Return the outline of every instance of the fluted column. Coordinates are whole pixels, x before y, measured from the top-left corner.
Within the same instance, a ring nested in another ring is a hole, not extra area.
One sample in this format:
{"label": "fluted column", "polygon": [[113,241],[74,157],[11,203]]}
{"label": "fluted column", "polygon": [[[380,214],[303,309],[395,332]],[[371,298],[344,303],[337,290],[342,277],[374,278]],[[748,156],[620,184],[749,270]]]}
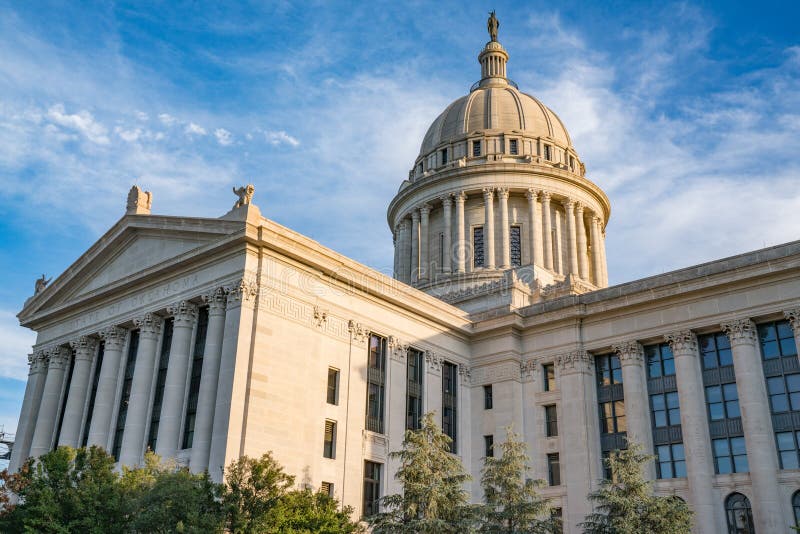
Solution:
{"label": "fluted column", "polygon": [[593,261],[594,284],[598,286],[603,286],[603,275],[602,258],[600,248],[600,219],[595,215],[591,220],[592,263]]}
{"label": "fluted column", "polygon": [[69,343],[75,354],[75,361],[70,385],[67,394],[67,401],[65,406],[62,426],[58,444],[73,447],[78,447],[80,438],[81,423],[83,419],[85,405],[90,383],[92,365],[97,345],[97,339],[86,336],[82,336]]}
{"label": "fluted column", "polygon": [[542,266],[543,264],[541,254],[539,247],[539,235],[540,229],[536,212],[538,192],[533,189],[528,189],[526,193],[526,197],[528,201],[529,238],[530,258],[531,265]]}
{"label": "fluted column", "polygon": [[602,224],[601,223],[599,234],[599,245],[601,257],[602,282],[604,287],[608,287],[608,268],[605,245],[605,235],[602,228]]}
{"label": "fluted column", "polygon": [[575,218],[575,211],[574,213],[575,202],[568,199],[562,203],[566,214],[567,248],[568,268],[568,272],[574,276],[578,277],[578,261],[576,237]]}
{"label": "fluted column", "polygon": [[127,334],[127,330],[113,326],[103,330],[99,334],[104,343],[104,351],[92,415],[87,444],[89,446],[95,445],[108,450],[111,420],[113,415],[116,391],[123,348]]}
{"label": "fluted column", "polygon": [[405,283],[410,283],[411,250],[411,236],[410,221],[404,218],[400,223],[400,259],[399,261],[400,275],[399,279]]}
{"label": "fluted column", "polygon": [[550,200],[552,195],[548,192],[542,192],[541,195],[542,215],[543,223],[543,241],[544,263],[544,268],[554,271],[553,254],[552,231],[551,211]]}
{"label": "fluted column", "polygon": [[8,469],[11,474],[17,472],[30,455],[30,449],[44,389],[47,371],[47,354],[42,350],[38,350],[28,356],[29,368],[29,373],[23,400],[15,442]]}
{"label": "fluted column", "polygon": [[451,195],[447,194],[442,199],[444,223],[443,238],[443,245],[442,260],[443,258],[442,273],[449,274],[452,270],[452,209],[453,201]]}
{"label": "fluted column", "polygon": [[411,260],[410,277],[411,283],[417,283],[420,278],[420,217],[419,210],[415,209],[412,212],[412,225],[411,248]]}
{"label": "fluted column", "polygon": [[398,223],[395,227],[393,233],[393,248],[394,252],[393,273],[393,278],[400,280],[400,270],[399,266],[400,262],[400,256],[401,242],[400,231],[401,225]]}
{"label": "fluted column", "polygon": [[180,432],[185,394],[186,380],[191,359],[191,340],[193,327],[197,316],[197,306],[187,301],[181,301],[168,308],[168,313],[173,316],[173,331],[159,423],[156,444],[156,453],[166,458],[175,457],[176,453],[180,446]]}
{"label": "fluted column", "polygon": [[197,473],[207,469],[208,465],[217,392],[223,336],[225,324],[226,305],[227,297],[223,288],[218,288],[208,293],[203,295],[203,300],[208,306],[208,322],[196,411],[193,438],[191,447],[190,468],[192,472]]}
{"label": "fluted column", "polygon": [[798,357],[800,357],[800,308],[795,308],[795,309],[784,311],[784,316],[789,322],[794,334],[795,342],[798,354]]}
{"label": "fluted column", "polygon": [[161,330],[162,318],[152,313],[147,313],[142,316],[136,318],[132,321],[139,330],[139,341],[131,386],[131,389],[125,421],[119,459],[120,465],[134,466],[139,464],[142,458],[146,436],[145,432],[148,421],[148,411],[155,367],[157,351],[158,337]]}
{"label": "fluted column", "polygon": [[483,188],[485,214],[484,237],[484,250],[485,268],[490,269],[495,269],[494,221],[493,198],[494,188]]}
{"label": "fluted column", "polygon": [[754,497],[753,511],[757,532],[780,532],[786,529],[782,516],[781,497],[777,479],[779,470],[771,417],[760,352],[757,342],[756,326],[748,318],[722,323],[721,327],[729,339],[732,352],[735,375],[751,480]]}
{"label": "fluted column", "polygon": [[420,253],[420,273],[419,275],[420,281],[428,281],[430,278],[431,263],[430,258],[430,235],[429,218],[431,206],[427,204],[423,204],[419,209],[420,215],[420,243],[419,247]]}
{"label": "fluted column", "polygon": [[690,495],[690,504],[694,514],[692,531],[703,534],[716,534],[721,531],[717,528],[715,511],[717,504],[713,487],[714,471],[707,417],[697,341],[696,336],[689,330],[671,333],[664,336],[673,350],[678,390],[681,422]]}
{"label": "fluted column", "polygon": [[38,457],[50,451],[53,445],[55,428],[66,369],[71,359],[71,352],[67,347],[57,346],[48,350],[48,361],[47,374],[31,446],[30,456]]}
{"label": "fluted column", "polygon": [[586,231],[584,217],[584,206],[580,204],[576,204],[575,212],[576,222],[577,241],[578,269],[579,277],[584,280],[588,280],[589,278]]}
{"label": "fluted column", "polygon": [[461,191],[454,195],[456,211],[456,223],[457,227],[456,238],[456,258],[457,262],[456,269],[458,273],[465,273],[466,267],[466,254],[467,246],[465,238],[465,218],[464,209],[467,196],[465,192]]}
{"label": "fluted column", "polygon": [[498,188],[497,190],[500,213],[501,225],[501,249],[500,268],[507,269],[511,267],[510,254],[510,232],[508,206],[509,190],[506,188]]}
{"label": "fluted column", "polygon": [[[625,412],[627,427],[627,436],[630,441],[641,444],[647,454],[653,453],[653,447],[652,432],[648,408],[648,397],[645,374],[643,347],[637,341],[629,341],[612,346],[613,350],[618,354],[622,368]],[[645,473],[646,477],[651,480],[655,478],[655,466],[653,462],[648,462]]]}

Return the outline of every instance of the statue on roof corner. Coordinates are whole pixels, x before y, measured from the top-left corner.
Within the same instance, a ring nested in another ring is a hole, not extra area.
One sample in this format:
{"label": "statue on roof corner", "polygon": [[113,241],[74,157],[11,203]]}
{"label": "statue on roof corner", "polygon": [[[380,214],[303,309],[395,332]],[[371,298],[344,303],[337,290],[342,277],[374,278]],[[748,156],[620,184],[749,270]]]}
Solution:
{"label": "statue on roof corner", "polygon": [[494,10],[490,12],[490,15],[487,22],[487,28],[492,42],[497,42],[498,31],[500,24],[497,18]]}
{"label": "statue on roof corner", "polygon": [[250,204],[255,190],[254,186],[252,184],[248,184],[248,185],[237,188],[232,188],[234,194],[238,196],[238,201],[234,205],[234,209]]}
{"label": "statue on roof corner", "polygon": [[35,282],[35,290],[34,295],[37,295],[46,288],[49,283],[52,279],[47,279],[43,273],[40,279],[39,277]]}

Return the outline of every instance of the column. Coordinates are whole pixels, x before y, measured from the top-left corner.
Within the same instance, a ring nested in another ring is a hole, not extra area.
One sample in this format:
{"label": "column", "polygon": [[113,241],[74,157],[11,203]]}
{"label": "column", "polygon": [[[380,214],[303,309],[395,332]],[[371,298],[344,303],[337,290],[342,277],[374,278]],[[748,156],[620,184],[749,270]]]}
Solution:
{"label": "column", "polygon": [[456,248],[457,270],[459,274],[465,273],[466,255],[467,246],[465,238],[465,203],[467,196],[463,190],[455,194],[456,220],[457,229],[456,238]]}
{"label": "column", "polygon": [[701,534],[715,534],[721,531],[716,526],[716,508],[723,505],[716,501],[716,495],[713,488],[714,470],[707,419],[703,384],[696,336],[690,331],[686,330],[665,335],[666,340],[672,348],[676,370],[682,431],[683,436],[690,498],[690,506],[694,513],[692,531]]}
{"label": "column", "polygon": [[500,269],[506,269],[510,268],[510,233],[508,207],[509,190],[506,188],[497,188],[501,222],[501,248]]}
{"label": "column", "polygon": [[547,192],[542,192],[541,195],[543,234],[544,267],[549,270],[554,271],[553,258],[552,228],[551,215],[551,209],[550,204],[551,194]]}
{"label": "column", "polygon": [[756,329],[752,321],[747,318],[723,323],[721,327],[729,339],[732,351],[741,416],[744,433],[754,499],[752,503],[756,532],[779,532],[787,529],[782,516],[781,497],[777,480],[779,469],[771,417]]}
{"label": "column", "polygon": [[437,423],[441,428],[442,422],[443,395],[442,390],[442,370],[443,358],[432,351],[425,351],[426,372],[424,382],[424,412],[435,412],[434,416]]}
{"label": "column", "polygon": [[588,267],[587,244],[584,216],[584,207],[580,204],[576,204],[575,210],[577,239],[578,269],[579,277],[584,280],[589,280]]}
{"label": "column", "polygon": [[[649,401],[646,384],[643,348],[637,341],[628,341],[612,346],[613,350],[618,354],[622,367],[624,398],[628,440],[642,445],[646,454],[654,453],[651,427],[648,406]],[[654,462],[649,462],[644,475],[650,480],[655,479],[656,472]]]}
{"label": "column", "polygon": [[594,277],[594,284],[600,288],[603,284],[603,275],[602,258],[600,248],[600,219],[595,215],[591,220],[591,231],[592,253],[592,257]]}
{"label": "column", "polygon": [[494,188],[483,188],[484,202],[485,217],[484,234],[484,250],[485,268],[490,269],[495,269],[494,227],[493,195]]}
{"label": "column", "polygon": [[412,225],[411,248],[411,257],[410,280],[412,284],[416,284],[419,280],[420,276],[420,231],[419,227],[420,219],[419,210],[415,209],[412,212]]}
{"label": "column", "polygon": [[602,282],[604,287],[608,286],[608,269],[606,253],[605,244],[605,234],[602,228],[602,223],[600,229],[599,241],[599,245],[601,257],[602,277]]}
{"label": "column", "polygon": [[109,449],[110,426],[114,410],[114,404],[123,349],[127,333],[124,329],[113,326],[98,333],[104,342],[104,353],[99,377],[91,423],[87,442],[88,446],[96,445],[105,449]]}
{"label": "column", "polygon": [[795,341],[796,346],[798,353],[799,358],[800,356],[800,308],[795,308],[795,309],[784,311],[784,316],[789,322],[793,330]]}
{"label": "column", "polygon": [[71,351],[65,347],[58,346],[47,350],[48,360],[47,373],[43,392],[30,450],[30,456],[38,457],[49,452],[52,448],[57,417],[60,404],[65,372],[71,358]]}
{"label": "column", "polygon": [[227,303],[215,407],[208,470],[212,479],[216,482],[220,482],[225,468],[234,458],[238,458],[242,435],[244,412],[244,403],[247,387],[247,379],[255,303],[258,291],[257,284],[241,279],[239,282],[227,288]]}
{"label": "column", "polygon": [[187,301],[181,301],[168,307],[168,313],[173,316],[173,332],[166,377],[156,443],[156,453],[165,458],[174,458],[180,447],[180,432],[184,411],[184,403],[186,382],[191,360],[191,342],[193,328],[197,315],[197,306]]}
{"label": "column", "polygon": [[401,242],[400,241],[400,225],[399,223],[394,227],[393,238],[394,259],[393,266],[393,278],[400,280],[400,271],[399,267]]}
{"label": "column", "polygon": [[148,421],[151,388],[153,381],[157,352],[158,338],[161,330],[162,318],[152,313],[148,313],[136,318],[132,321],[139,330],[139,342],[131,385],[131,389],[125,421],[119,460],[121,466],[135,466],[141,463],[145,442],[147,437],[145,433]]}
{"label": "column", "polygon": [[59,438],[58,445],[63,445],[75,448],[79,446],[81,425],[83,419],[85,406],[91,378],[92,362],[94,358],[97,345],[97,339],[86,336],[82,336],[69,343],[75,354],[75,359],[71,381],[67,395],[67,400],[64,411],[63,422]]}
{"label": "column", "polygon": [[400,223],[401,231],[401,239],[400,262],[399,262],[401,274],[400,280],[406,283],[410,283],[411,251],[411,236],[410,221],[405,218],[403,218]]}
{"label": "column", "polygon": [[226,295],[223,288],[218,288],[202,296],[209,309],[209,315],[198,396],[190,460],[190,468],[193,473],[198,473],[206,470],[208,465],[217,392],[226,310]]}
{"label": "column", "polygon": [[430,278],[430,270],[431,266],[430,257],[430,247],[429,240],[430,236],[429,221],[429,217],[431,208],[429,204],[424,204],[419,208],[420,216],[420,242],[419,246],[420,256],[420,264],[419,277],[420,281],[428,281]]}
{"label": "column", "polygon": [[563,436],[560,463],[562,471],[562,485],[566,485],[566,492],[568,504],[564,520],[567,532],[582,532],[578,526],[593,509],[586,496],[594,489],[594,483],[602,477],[599,449],[599,434],[593,358],[584,350],[578,350],[558,357],[557,362],[559,369],[559,386],[561,390],[561,414],[564,420],[559,426]]}
{"label": "column", "polygon": [[30,447],[38,415],[46,378],[47,364],[47,357],[45,351],[38,350],[28,356],[29,368],[29,373],[23,400],[16,437],[8,469],[11,474],[17,472],[30,455]]}
{"label": "column", "polygon": [[568,268],[567,272],[575,277],[579,276],[578,269],[578,261],[576,237],[575,218],[574,208],[575,206],[575,202],[569,199],[568,199],[563,202],[566,214],[567,248]]}
{"label": "column", "polygon": [[532,265],[541,266],[543,265],[541,254],[543,253],[539,247],[539,234],[540,230],[536,211],[538,192],[533,189],[528,189],[526,195],[529,211],[528,215],[529,225],[529,237],[530,261]]}
{"label": "column", "polygon": [[442,272],[448,275],[452,270],[452,213],[452,206],[453,202],[452,198],[449,194],[444,196],[442,200],[444,221],[443,240],[443,248],[444,248],[442,256],[443,259]]}

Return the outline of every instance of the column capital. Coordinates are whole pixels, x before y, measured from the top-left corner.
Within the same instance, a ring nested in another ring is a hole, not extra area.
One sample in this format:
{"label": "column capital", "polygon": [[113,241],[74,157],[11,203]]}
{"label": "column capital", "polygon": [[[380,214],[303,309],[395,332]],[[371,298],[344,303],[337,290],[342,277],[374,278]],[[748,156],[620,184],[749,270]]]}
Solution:
{"label": "column capital", "polygon": [[388,346],[389,352],[391,359],[401,362],[405,362],[406,358],[406,354],[409,347],[409,345],[397,337],[395,336],[389,336],[388,341]]}
{"label": "column capital", "polygon": [[209,314],[220,313],[224,313],[226,302],[226,292],[224,287],[218,287],[201,295],[203,302],[209,306]]}
{"label": "column capital", "polygon": [[56,368],[63,369],[68,365],[71,357],[71,350],[66,347],[59,345],[50,347],[46,350],[48,358],[48,369],[52,369]]}
{"label": "column capital", "polygon": [[173,316],[174,322],[174,326],[190,327],[192,326],[197,315],[197,306],[189,301],[183,300],[170,305],[167,309],[169,314]]}
{"label": "column capital", "polygon": [[663,335],[665,339],[674,353],[680,352],[682,354],[698,355],[698,345],[696,335],[690,330],[683,330]]}
{"label": "column capital", "polygon": [[549,203],[552,197],[551,193],[546,191],[542,191],[540,192],[541,196],[541,201],[544,203]]}
{"label": "column capital", "polygon": [[533,188],[529,188],[526,192],[526,197],[529,201],[534,202],[538,198],[539,192],[539,191]]}
{"label": "column capital", "polygon": [[577,350],[556,356],[555,361],[564,373],[587,372],[591,370],[593,362],[592,356],[586,350]]}
{"label": "column capital", "polygon": [[412,221],[418,223],[420,219],[420,213],[418,209],[414,209],[411,213],[411,215]]}
{"label": "column capital", "polygon": [[581,214],[584,212],[585,206],[580,202],[576,201],[575,204],[575,208],[576,214]]}
{"label": "column capital", "polygon": [[140,331],[140,335],[146,336],[157,337],[161,330],[162,318],[154,313],[149,312],[133,319],[134,324]]}
{"label": "column capital", "polygon": [[509,189],[505,187],[500,187],[496,189],[496,190],[498,197],[498,199],[505,200],[507,200],[509,196]]}
{"label": "column capital", "polygon": [[795,334],[796,335],[800,335],[800,308],[795,308],[793,309],[784,311],[783,313],[785,318],[788,320]]}
{"label": "column capital", "polygon": [[482,189],[484,199],[488,201],[492,199],[494,194],[494,188],[492,187],[486,187]]}
{"label": "column capital", "polygon": [[729,340],[732,345],[745,344],[755,345],[757,338],[757,333],[755,325],[749,318],[744,318],[721,323],[721,327],[724,333],[728,336]]}
{"label": "column capital", "polygon": [[468,196],[466,192],[462,190],[457,192],[453,194],[453,197],[456,203],[462,202],[460,203],[462,203],[466,200]]}
{"label": "column capital", "polygon": [[441,199],[443,207],[448,207],[452,206],[453,202],[453,198],[451,194],[445,194],[445,195],[441,197]]}
{"label": "column capital", "polygon": [[593,212],[592,211],[593,214],[591,218],[592,222],[597,225],[601,228],[602,223],[602,219],[596,214]]}
{"label": "column capital", "polygon": [[576,203],[577,202],[569,198],[566,198],[561,202],[564,207],[567,211],[572,211],[575,207]]}
{"label": "column capital", "polygon": [[43,349],[36,349],[33,353],[28,355],[28,361],[30,368],[30,373],[34,373],[43,371],[47,369],[48,359],[47,352]]}
{"label": "column capital", "polygon": [[434,351],[426,350],[425,353],[425,358],[428,368],[432,371],[437,372],[441,372],[442,365],[444,362],[444,358],[438,355]]}
{"label": "column capital", "polygon": [[350,332],[352,340],[357,344],[362,345],[366,345],[369,339],[369,329],[363,325],[352,319],[348,321],[348,331]]}
{"label": "column capital", "polygon": [[466,365],[458,365],[458,372],[462,379],[462,383],[466,385],[471,383],[471,377],[472,379],[471,371],[471,367]]}
{"label": "column capital", "polygon": [[622,364],[638,364],[644,360],[644,353],[642,345],[638,341],[630,340],[612,345],[612,349],[619,357]]}
{"label": "column capital", "polygon": [[127,333],[127,330],[117,326],[110,326],[100,331],[98,334],[104,342],[106,349],[116,350],[120,350],[124,344]]}
{"label": "column capital", "polygon": [[431,205],[426,202],[420,205],[419,210],[420,215],[425,216],[426,216],[430,213],[431,209]]}
{"label": "column capital", "polygon": [[238,304],[254,302],[256,296],[257,296],[259,287],[257,283],[243,278],[225,288],[225,290],[227,297],[227,303],[228,307]]}
{"label": "column capital", "polygon": [[75,352],[76,361],[77,359],[90,361],[93,358],[95,349],[97,344],[97,339],[89,336],[81,336],[76,339],[69,342],[70,346]]}

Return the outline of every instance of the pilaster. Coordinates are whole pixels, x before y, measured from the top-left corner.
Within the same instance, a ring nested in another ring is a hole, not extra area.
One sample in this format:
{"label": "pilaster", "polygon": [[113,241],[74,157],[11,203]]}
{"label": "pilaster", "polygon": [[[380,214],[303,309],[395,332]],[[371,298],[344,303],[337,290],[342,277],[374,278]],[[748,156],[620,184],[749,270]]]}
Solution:
{"label": "pilaster", "polygon": [[412,222],[411,251],[411,257],[410,280],[411,284],[416,284],[420,278],[420,215],[418,209],[414,209],[411,214]]}

